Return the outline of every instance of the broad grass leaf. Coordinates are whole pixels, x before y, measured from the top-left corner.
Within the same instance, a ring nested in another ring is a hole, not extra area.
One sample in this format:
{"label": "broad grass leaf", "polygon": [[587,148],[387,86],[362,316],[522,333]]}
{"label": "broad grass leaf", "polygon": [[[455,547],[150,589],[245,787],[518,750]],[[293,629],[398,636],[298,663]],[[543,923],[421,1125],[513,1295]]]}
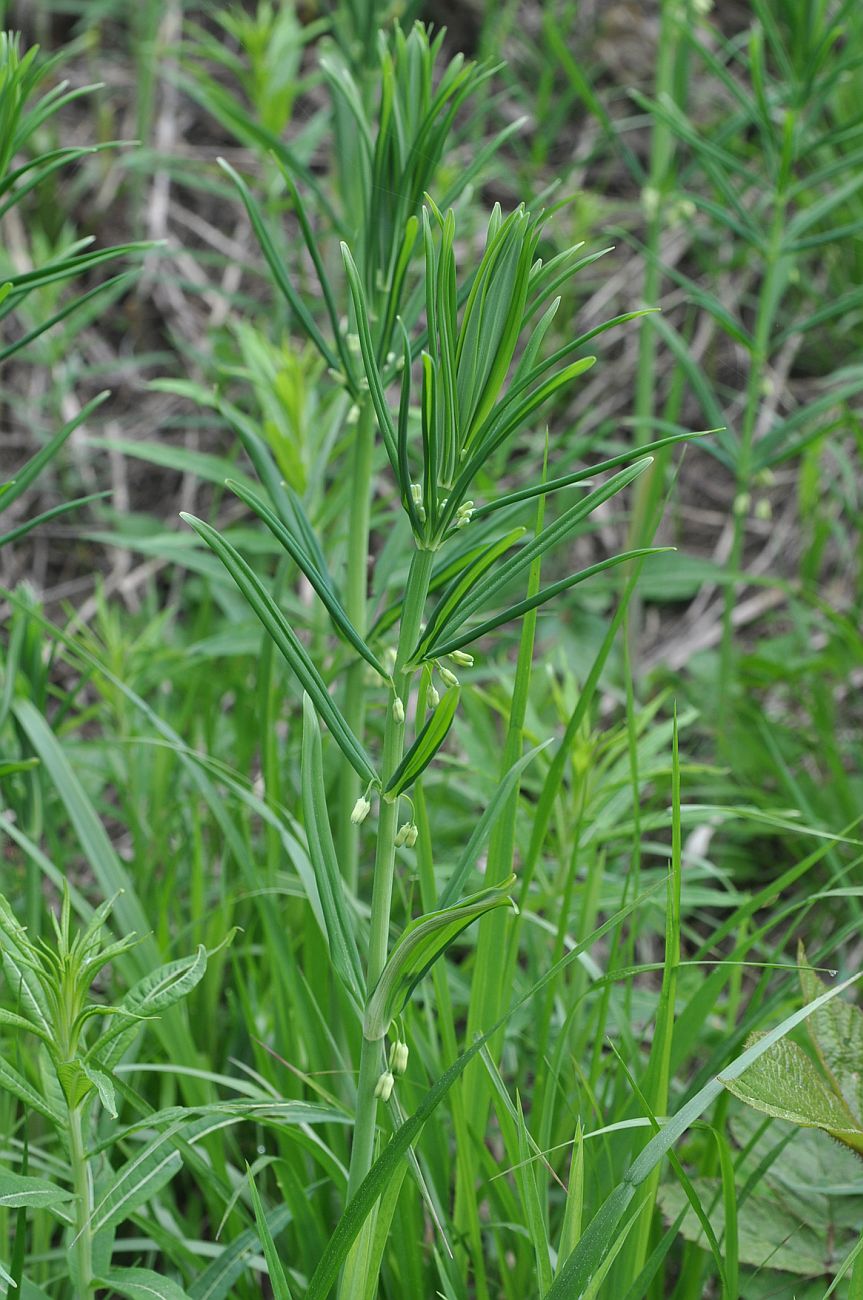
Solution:
{"label": "broad grass leaf", "polygon": [[200,982],[206,972],[208,953],[201,944],[193,955],[163,965],[146,975],[131,988],[120,1003],[120,1011],[133,1018],[131,1023],[116,1023],[110,1026],[94,1046],[92,1055],[103,1067],[110,1068],[118,1062],[138,1033],[141,1019],[158,1015],[184,999]]}
{"label": "broad grass leaf", "polygon": [[414,920],[408,925],[392,951],[380,979],[368,1001],[362,1029],[366,1038],[375,1041],[384,1037],[393,1019],[402,1011],[417,983],[465,928],[488,912],[502,906],[513,908],[514,904],[507,891],[515,881],[514,875],[499,887],[485,889],[450,907]]}
{"label": "broad grass leaf", "polygon": [[73,1198],[72,1192],[42,1178],[20,1175],[7,1170],[0,1170],[0,1206],[8,1208],[28,1207],[52,1210],[65,1205]]}
{"label": "broad grass leaf", "polygon": [[112,1268],[106,1276],[98,1281],[97,1286],[108,1288],[132,1300],[189,1300],[189,1294],[179,1284],[163,1275],[146,1268]]}

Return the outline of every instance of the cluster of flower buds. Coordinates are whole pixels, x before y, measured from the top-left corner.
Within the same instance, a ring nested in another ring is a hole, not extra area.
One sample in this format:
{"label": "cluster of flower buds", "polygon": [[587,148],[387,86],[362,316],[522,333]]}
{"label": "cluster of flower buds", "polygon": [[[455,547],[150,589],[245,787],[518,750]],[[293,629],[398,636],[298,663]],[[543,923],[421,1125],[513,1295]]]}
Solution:
{"label": "cluster of flower buds", "polygon": [[416,508],[418,516],[421,522],[425,522],[426,514],[422,499],[423,496],[421,483],[411,483],[411,495],[413,503]]}
{"label": "cluster of flower buds", "polygon": [[457,510],[454,527],[458,529],[464,527],[470,522],[474,508],[474,500],[469,500],[462,503]]}
{"label": "cluster of flower buds", "polygon": [[418,836],[418,829],[415,823],[410,821],[402,824],[397,833],[394,842],[397,847],[405,846],[409,847],[413,847],[416,843]]}
{"label": "cluster of flower buds", "polygon": [[460,650],[456,650],[450,653],[451,660],[457,665],[465,667],[471,667],[474,663],[474,656],[468,653]]}
{"label": "cluster of flower buds", "polygon": [[407,1071],[409,1056],[408,1044],[399,1038],[393,1042],[390,1050],[388,1068],[382,1072],[377,1081],[374,1093],[375,1098],[384,1102],[388,1102],[394,1090],[396,1079],[403,1076]]}

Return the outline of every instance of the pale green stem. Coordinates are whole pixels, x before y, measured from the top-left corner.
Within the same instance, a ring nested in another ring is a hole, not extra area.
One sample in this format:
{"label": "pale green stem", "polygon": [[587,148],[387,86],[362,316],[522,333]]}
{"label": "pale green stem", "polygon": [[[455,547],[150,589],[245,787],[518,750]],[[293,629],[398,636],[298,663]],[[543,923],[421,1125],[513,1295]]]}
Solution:
{"label": "pale green stem", "polygon": [[[344,588],[344,606],[349,618],[361,636],[365,637],[367,626],[367,598],[369,541],[374,441],[374,420],[371,405],[367,400],[361,406],[355,434],[351,472],[350,512],[348,526],[346,574]],[[357,887],[359,848],[358,828],[351,822],[350,814],[360,793],[360,778],[346,757],[342,764],[336,825],[336,844],[338,861],[349,888],[355,892]],[[365,728],[365,660],[359,659],[349,667],[346,677],[343,716],[354,735],[362,742]]]}
{"label": "pale green stem", "polygon": [[[395,836],[397,828],[398,802],[381,797],[371,907],[371,922],[366,986],[371,994],[387,961],[395,860]],[[374,1095],[382,1058],[381,1043],[364,1039],[362,1045],[355,1125],[348,1186],[349,1201],[373,1162],[377,1102]],[[412,673],[405,671],[404,665],[418,638],[435,553],[425,550],[415,550],[406,585],[393,682],[403,705],[407,705]],[[382,770],[384,788],[400,763],[404,747],[405,724],[389,706],[385,725]]]}
{"label": "pale green stem", "polygon": [[84,1145],[81,1107],[68,1109],[68,1133],[73,1190],[75,1195],[74,1255],[79,1293],[82,1300],[91,1293],[94,1279],[92,1257],[92,1238],[90,1226],[91,1207],[90,1202],[90,1184],[87,1158]]}

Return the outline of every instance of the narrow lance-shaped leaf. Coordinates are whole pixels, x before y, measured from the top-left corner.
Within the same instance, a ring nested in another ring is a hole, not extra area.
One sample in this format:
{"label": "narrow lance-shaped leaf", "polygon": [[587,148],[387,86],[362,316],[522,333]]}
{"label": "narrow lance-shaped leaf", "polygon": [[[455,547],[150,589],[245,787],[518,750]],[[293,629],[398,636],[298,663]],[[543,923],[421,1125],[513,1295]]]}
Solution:
{"label": "narrow lance-shaped leaf", "polygon": [[443,697],[399,765],[385,789],[385,796],[389,801],[393,800],[412,784],[434,757],[444,742],[453,720],[460,695],[458,688],[450,688]]}
{"label": "narrow lance-shaped leaf", "polygon": [[282,1263],[250,1168],[247,1165],[247,1174],[259,1240],[263,1249],[274,1300],[292,1300],[292,1295]]}
{"label": "narrow lance-shaped leaf", "polygon": [[15,1208],[21,1207],[54,1209],[65,1204],[72,1199],[72,1192],[43,1178],[20,1175],[7,1170],[0,1170],[0,1207]]}
{"label": "narrow lance-shaped leaf", "polygon": [[207,523],[184,512],[180,516],[197,532],[223,563],[236,584],[313,701],[318,712],[325,720],[336,741],[360,777],[368,783],[376,782],[376,775],[368,757],[331,698],[324,682],[309,656],[277,605],[255,573],[238,552]]}
{"label": "narrow lance-shaped leaf", "polygon": [[359,273],[347,244],[342,243],[341,249],[355,314],[360,347],[372,402],[390,463],[394,471],[398,476],[398,456],[396,432],[388,405],[375,353],[364,294]]}
{"label": "narrow lance-shaped leaf", "polygon": [[311,862],[314,870],[334,969],[359,1009],[365,999],[365,988],[359,955],[344,895],[343,878],[338,865],[327,812],[319,725],[313,704],[308,694],[304,694],[301,783],[303,810]]}
{"label": "narrow lance-shaped leaf", "polygon": [[371,1041],[377,1041],[385,1036],[393,1019],[401,1013],[417,983],[464,929],[486,913],[499,907],[515,908],[515,904],[507,892],[515,881],[514,875],[499,886],[485,889],[448,908],[429,914],[410,923],[398,941],[368,1002],[363,1025],[364,1036]]}
{"label": "narrow lance-shaped leaf", "polygon": [[350,620],[327,577],[321,574],[299,541],[282,522],[257,495],[241,484],[228,478],[225,485],[256,513],[306,576],[327,610],[337,628],[358,653],[384,680],[389,679],[386,670],[362,638]]}
{"label": "narrow lance-shaped leaf", "polygon": [[[291,283],[284,266],[274,246],[260,212],[246,184],[232,166],[220,157],[217,162],[237,187],[263,253],[277,286],[300,321],[309,338],[313,341],[330,368],[341,374],[340,359],[324,338],[305,304]],[[350,374],[345,378],[350,380]]]}
{"label": "narrow lance-shaped leaf", "polygon": [[532,610],[540,607],[559,594],[600,573],[615,567],[619,564],[653,555],[676,551],[674,547],[650,547],[636,549],[608,558],[547,586],[533,596],[520,601],[480,624],[453,637],[432,645],[427,653],[429,657],[449,654],[467,644],[479,639],[505,624],[521,617]]}
{"label": "narrow lance-shaped leaf", "polygon": [[455,612],[461,602],[495,561],[523,537],[526,529],[522,525],[486,547],[472,560],[468,566],[456,574],[432,612],[422,636],[411,656],[411,663],[417,663],[429,656],[429,647]]}
{"label": "narrow lance-shaped leaf", "polygon": [[[447,618],[438,628],[433,643],[439,646],[451,638],[472,614],[491,601],[498,592],[532,565],[534,560],[566,540],[597,507],[618,493],[648,468],[652,458],[645,458],[618,474],[577,503],[546,528],[505,566],[491,573],[482,581],[477,583],[456,605]],[[433,646],[425,646],[425,656],[433,654]]]}

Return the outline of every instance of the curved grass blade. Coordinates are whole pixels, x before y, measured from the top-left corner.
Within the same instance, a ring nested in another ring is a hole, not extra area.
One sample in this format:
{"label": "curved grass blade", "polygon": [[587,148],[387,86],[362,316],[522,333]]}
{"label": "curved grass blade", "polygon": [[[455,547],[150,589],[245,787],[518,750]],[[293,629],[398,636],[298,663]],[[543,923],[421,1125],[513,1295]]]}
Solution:
{"label": "curved grass blade", "polygon": [[0,503],[0,508],[5,509],[15,501],[32,483],[57,453],[62,445],[81,424],[111,395],[106,389],[100,393],[84,406],[79,413],[60,430],[28,461],[16,473],[13,480],[6,485]]}
{"label": "curved grass blade", "polygon": [[108,1271],[105,1277],[98,1280],[95,1284],[98,1289],[106,1288],[131,1300],[189,1300],[189,1295],[178,1283],[150,1269],[138,1267],[115,1268]]}
{"label": "curved grass blade", "polygon": [[377,776],[365,751],[350,729],[329,694],[325,684],[306,651],[275,602],[252,569],[233,547],[210,525],[182,511],[181,516],[199,535],[222,562],[249,604],[312,699],[319,714],[323,717],[340,748],[355,770],[366,783],[377,783]]}
{"label": "curved grass blade", "polygon": [[101,500],[111,495],[109,489],[59,504],[26,521],[19,526],[0,536],[0,547],[16,542],[31,531],[52,519],[97,500]]}

